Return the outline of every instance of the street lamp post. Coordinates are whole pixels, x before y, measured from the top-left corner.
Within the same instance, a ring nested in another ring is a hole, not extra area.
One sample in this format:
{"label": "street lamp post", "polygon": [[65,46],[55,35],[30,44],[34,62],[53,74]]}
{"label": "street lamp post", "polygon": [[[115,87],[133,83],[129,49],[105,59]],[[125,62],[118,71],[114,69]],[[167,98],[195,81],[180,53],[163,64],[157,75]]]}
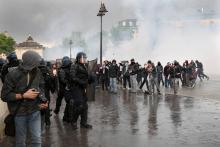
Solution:
{"label": "street lamp post", "polygon": [[71,51],[71,47],[73,43],[71,39],[69,42],[70,48],[70,61],[72,57]]}
{"label": "street lamp post", "polygon": [[102,17],[108,12],[104,4],[104,3],[101,2],[101,6],[99,11],[97,15],[98,16],[100,16],[101,20],[101,24],[100,37],[100,65],[102,65]]}

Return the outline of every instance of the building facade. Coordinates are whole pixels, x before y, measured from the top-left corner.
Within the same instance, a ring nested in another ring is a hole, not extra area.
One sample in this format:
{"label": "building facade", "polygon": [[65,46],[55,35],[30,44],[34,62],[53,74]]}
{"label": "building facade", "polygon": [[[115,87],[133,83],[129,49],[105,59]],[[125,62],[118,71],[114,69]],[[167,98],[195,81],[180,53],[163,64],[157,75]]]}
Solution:
{"label": "building facade", "polygon": [[137,21],[136,19],[128,19],[120,21],[119,21],[117,26],[113,27],[111,31],[111,34],[113,42],[128,41],[133,39],[136,38],[138,32],[138,28]]}
{"label": "building facade", "polygon": [[34,41],[34,39],[29,35],[26,41],[23,42],[15,45],[15,51],[17,55],[18,59],[21,59],[24,52],[26,52],[28,50],[32,50],[36,52],[42,57],[44,57],[44,53],[43,55],[45,49],[46,48],[42,45]]}

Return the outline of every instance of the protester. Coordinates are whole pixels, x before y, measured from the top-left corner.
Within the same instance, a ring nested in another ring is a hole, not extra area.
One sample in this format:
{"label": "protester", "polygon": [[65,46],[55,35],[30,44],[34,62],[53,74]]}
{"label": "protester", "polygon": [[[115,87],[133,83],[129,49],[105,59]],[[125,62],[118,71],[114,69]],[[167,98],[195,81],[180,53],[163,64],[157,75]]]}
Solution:
{"label": "protester", "polygon": [[116,60],[112,60],[112,62],[110,66],[109,67],[109,71],[110,85],[110,90],[109,88],[110,92],[115,93],[117,93],[117,79],[119,72],[119,68],[117,64]]}
{"label": "protester", "polygon": [[15,137],[16,141],[15,146],[18,147],[26,147],[27,138],[29,138],[30,144],[33,147],[41,147],[41,119],[40,110],[48,107],[48,103],[46,98],[44,94],[44,80],[42,76],[41,71],[37,68],[40,62],[41,58],[39,54],[33,51],[26,51],[22,56],[22,64],[12,70],[6,75],[5,79],[1,93],[1,97],[4,102],[7,102],[9,111],[12,114],[14,114],[16,109],[19,108],[15,117],[15,123],[16,133]]}
{"label": "protester", "polygon": [[131,91],[130,92],[136,93],[137,91],[137,75],[139,67],[138,64],[136,64],[134,59],[131,59],[131,62],[128,68],[130,76],[131,84]]}

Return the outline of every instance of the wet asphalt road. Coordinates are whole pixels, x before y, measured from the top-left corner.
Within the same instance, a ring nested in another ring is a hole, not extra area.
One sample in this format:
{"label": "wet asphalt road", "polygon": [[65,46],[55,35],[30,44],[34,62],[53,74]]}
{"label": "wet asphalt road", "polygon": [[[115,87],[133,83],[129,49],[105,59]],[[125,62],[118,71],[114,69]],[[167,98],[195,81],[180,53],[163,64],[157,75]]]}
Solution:
{"label": "wet asphalt road", "polygon": [[[147,96],[142,93],[134,94],[128,92],[128,90],[119,90],[118,94],[110,94],[105,91],[98,90],[96,92],[96,101],[92,102],[89,102],[89,121],[93,126],[92,130],[79,129],[74,131],[69,124],[63,123],[62,118],[63,115],[62,110],[58,116],[54,115],[51,117],[52,125],[44,131],[43,138],[43,147],[163,147],[220,147],[220,100],[200,97],[178,96],[168,94]],[[11,147],[12,145],[13,139],[6,137],[2,143],[0,143],[0,147]],[[53,106],[54,108],[54,99],[53,101]]]}

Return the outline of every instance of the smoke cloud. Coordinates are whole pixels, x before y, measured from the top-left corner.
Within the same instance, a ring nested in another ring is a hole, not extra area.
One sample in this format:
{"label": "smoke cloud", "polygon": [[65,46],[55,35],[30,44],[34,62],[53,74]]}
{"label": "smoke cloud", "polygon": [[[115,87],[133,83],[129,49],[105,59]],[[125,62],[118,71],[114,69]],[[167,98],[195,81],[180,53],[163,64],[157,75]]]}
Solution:
{"label": "smoke cloud", "polygon": [[110,42],[108,52],[105,56],[107,59],[114,58],[120,61],[122,59],[129,60],[134,57],[142,65],[149,60],[153,60],[155,63],[160,61],[164,64],[175,60],[180,61],[181,65],[186,60],[199,60],[203,63],[207,73],[220,74],[220,67],[214,66],[220,64],[220,43],[218,42],[220,31],[220,23],[219,19],[220,17],[218,9],[220,5],[216,0],[209,4],[202,1],[156,0],[142,0],[136,1],[130,0],[129,2],[125,0],[126,5],[130,5],[135,6],[135,13],[139,22],[139,26],[138,37],[130,41],[124,42],[115,48]]}
{"label": "smoke cloud", "polygon": [[[103,27],[105,31],[110,32],[111,28],[117,24],[121,20],[130,18],[134,18],[138,20],[138,34],[136,38],[128,41],[123,41],[116,45],[108,38],[110,34],[106,34],[103,39],[103,48],[104,58],[111,60],[114,58],[119,61],[134,58],[141,64],[145,63],[149,59],[155,62],[160,61],[164,64],[169,61],[178,60],[182,62],[185,60],[197,59],[203,62],[205,69],[208,73],[216,73],[220,74],[220,67],[215,65],[220,65],[220,45],[219,41],[220,37],[220,2],[217,0],[116,0],[104,0],[109,11],[103,19]],[[61,58],[65,55],[69,55],[69,45],[63,41],[68,38],[71,39],[72,32],[82,32],[82,37],[86,43],[86,48],[73,45],[72,53],[73,57],[79,51],[86,51],[90,59],[99,58],[99,42],[100,18],[96,16],[100,6],[100,0],[46,0],[21,0],[17,1],[11,0],[0,0],[0,31],[7,31],[15,38],[17,42],[23,42],[30,33],[34,39],[48,47],[45,53],[45,58],[50,60],[52,59]]]}

